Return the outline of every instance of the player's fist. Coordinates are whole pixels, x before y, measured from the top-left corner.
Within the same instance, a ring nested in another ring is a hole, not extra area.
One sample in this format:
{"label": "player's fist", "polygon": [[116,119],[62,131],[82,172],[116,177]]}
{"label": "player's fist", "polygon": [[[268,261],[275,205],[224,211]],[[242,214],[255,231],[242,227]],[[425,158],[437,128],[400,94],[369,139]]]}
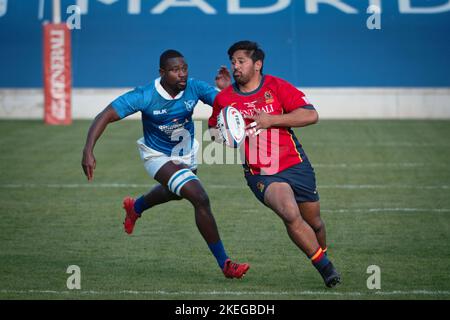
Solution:
{"label": "player's fist", "polygon": [[82,166],[84,173],[87,177],[90,182],[93,178],[94,172],[96,165],[96,160],[92,151],[86,150],[84,150],[83,153],[82,162]]}
{"label": "player's fist", "polygon": [[215,83],[217,87],[221,90],[222,90],[231,85],[231,76],[229,71],[225,66],[221,66],[219,69],[217,74],[215,78]]}
{"label": "player's fist", "polygon": [[245,117],[246,119],[255,120],[249,124],[245,127],[247,135],[250,136],[255,136],[259,134],[262,130],[270,128],[272,125],[272,116],[263,111],[255,109],[254,110],[254,115],[246,115]]}

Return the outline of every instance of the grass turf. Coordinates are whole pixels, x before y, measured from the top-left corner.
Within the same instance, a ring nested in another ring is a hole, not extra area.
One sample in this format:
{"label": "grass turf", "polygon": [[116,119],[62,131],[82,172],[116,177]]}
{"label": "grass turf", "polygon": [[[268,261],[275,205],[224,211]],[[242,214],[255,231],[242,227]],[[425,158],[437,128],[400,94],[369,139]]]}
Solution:
{"label": "grass turf", "polygon": [[[227,251],[234,260],[250,262],[252,267],[243,281],[225,279],[195,226],[193,210],[187,201],[171,202],[150,210],[139,220],[132,237],[123,232],[121,200],[126,195],[137,196],[147,191],[154,181],[148,177],[139,158],[134,141],[142,135],[140,121],[124,121],[110,125],[96,147],[97,166],[94,182],[88,185],[80,167],[81,153],[90,121],[78,121],[67,127],[46,126],[37,121],[0,121],[0,299],[450,299],[450,165],[450,121],[321,121],[318,125],[295,130],[316,170],[323,219],[326,223],[330,257],[342,275],[343,283],[335,289],[326,289],[320,277],[307,259],[290,241],[280,220],[270,210],[259,203],[247,187],[239,165],[199,165],[199,175],[210,197],[214,214]],[[78,265],[81,269],[81,290],[67,290],[68,265]],[[381,290],[369,290],[366,285],[369,265],[378,265],[381,269]]]}

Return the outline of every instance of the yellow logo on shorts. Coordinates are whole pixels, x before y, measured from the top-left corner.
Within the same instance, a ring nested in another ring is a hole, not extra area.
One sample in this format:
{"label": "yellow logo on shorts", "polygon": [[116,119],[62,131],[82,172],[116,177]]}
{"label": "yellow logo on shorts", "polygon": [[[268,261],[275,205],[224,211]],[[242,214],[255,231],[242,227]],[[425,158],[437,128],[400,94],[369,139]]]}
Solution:
{"label": "yellow logo on shorts", "polygon": [[256,185],[257,189],[261,192],[263,192],[265,186],[264,183],[260,182],[259,181]]}

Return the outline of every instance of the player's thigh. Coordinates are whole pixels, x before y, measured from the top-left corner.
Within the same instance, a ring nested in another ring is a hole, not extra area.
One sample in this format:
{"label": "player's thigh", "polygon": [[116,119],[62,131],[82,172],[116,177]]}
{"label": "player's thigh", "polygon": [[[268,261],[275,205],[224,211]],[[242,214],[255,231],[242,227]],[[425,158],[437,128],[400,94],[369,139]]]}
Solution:
{"label": "player's thigh", "polygon": [[295,198],[294,193],[292,189],[288,183],[282,182],[272,182],[267,188],[264,195],[264,203],[274,211],[286,222],[292,222],[300,217],[300,213]]}
{"label": "player's thigh", "polygon": [[193,202],[206,202],[208,199],[206,192],[196,175],[197,169],[190,171],[186,165],[169,161],[162,166],[155,175],[155,179],[171,192],[176,194]]}
{"label": "player's thigh", "polygon": [[174,174],[179,171],[185,169],[187,169],[187,166],[181,163],[174,163],[173,161],[169,161],[162,165],[161,167],[156,173],[154,177],[155,179],[156,180],[164,186],[167,186],[170,179],[173,175]]}
{"label": "player's thigh", "polygon": [[[172,161],[168,161],[157,171],[154,178],[161,184],[165,187],[167,188],[167,184],[170,179],[173,175],[175,173],[179,171],[184,169],[188,169],[188,166],[182,163],[176,163]],[[190,170],[196,175],[197,173],[197,169],[193,169],[195,170]]]}

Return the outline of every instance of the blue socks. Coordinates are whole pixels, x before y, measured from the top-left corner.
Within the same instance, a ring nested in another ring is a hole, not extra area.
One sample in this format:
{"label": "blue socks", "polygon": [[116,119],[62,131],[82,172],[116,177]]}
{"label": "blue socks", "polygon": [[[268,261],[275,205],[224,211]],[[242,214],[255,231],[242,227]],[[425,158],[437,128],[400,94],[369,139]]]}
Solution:
{"label": "blue socks", "polygon": [[216,243],[212,244],[208,244],[208,246],[211,251],[215,257],[220,268],[223,269],[225,262],[228,258],[228,257],[225,251],[223,244],[221,240],[220,240]]}
{"label": "blue socks", "polygon": [[142,196],[136,200],[134,204],[134,210],[139,216],[141,215],[143,211],[147,210],[150,207],[145,203],[144,196]]}

